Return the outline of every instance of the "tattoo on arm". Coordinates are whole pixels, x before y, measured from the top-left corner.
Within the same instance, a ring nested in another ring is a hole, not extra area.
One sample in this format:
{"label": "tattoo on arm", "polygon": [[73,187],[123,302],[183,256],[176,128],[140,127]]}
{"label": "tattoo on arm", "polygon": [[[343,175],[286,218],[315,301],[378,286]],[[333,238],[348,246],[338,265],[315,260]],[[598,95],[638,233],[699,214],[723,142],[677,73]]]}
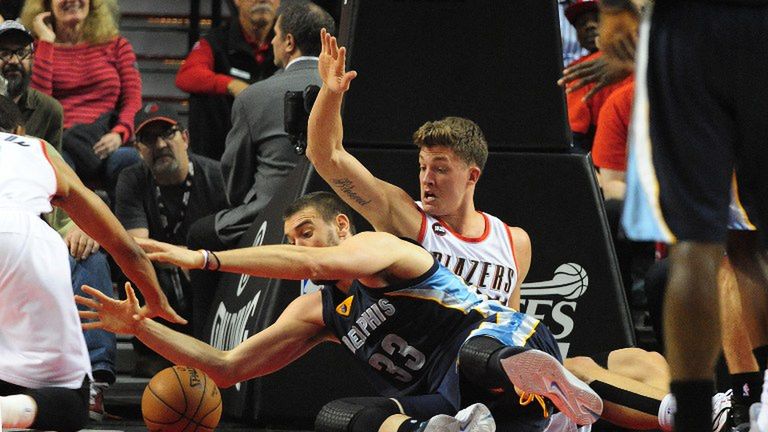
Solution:
{"label": "tattoo on arm", "polygon": [[365,198],[354,191],[354,185],[352,181],[348,178],[342,178],[338,179],[333,179],[332,182],[335,186],[351,199],[358,204],[362,206],[369,204],[371,200]]}

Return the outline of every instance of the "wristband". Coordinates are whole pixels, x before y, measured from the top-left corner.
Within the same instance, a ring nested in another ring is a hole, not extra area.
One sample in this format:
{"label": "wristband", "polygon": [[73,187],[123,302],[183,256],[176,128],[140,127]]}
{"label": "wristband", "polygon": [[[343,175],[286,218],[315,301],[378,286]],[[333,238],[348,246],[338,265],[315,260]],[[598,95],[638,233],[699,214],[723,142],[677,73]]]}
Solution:
{"label": "wristband", "polygon": [[209,251],[210,255],[215,259],[215,268],[211,269],[211,271],[217,271],[220,269],[221,265],[221,263],[219,258],[213,251]]}
{"label": "wristband", "polygon": [[204,261],[202,266],[201,269],[206,270],[208,269],[209,259],[209,251],[208,251],[204,249],[200,249],[202,250],[198,250],[202,253]]}

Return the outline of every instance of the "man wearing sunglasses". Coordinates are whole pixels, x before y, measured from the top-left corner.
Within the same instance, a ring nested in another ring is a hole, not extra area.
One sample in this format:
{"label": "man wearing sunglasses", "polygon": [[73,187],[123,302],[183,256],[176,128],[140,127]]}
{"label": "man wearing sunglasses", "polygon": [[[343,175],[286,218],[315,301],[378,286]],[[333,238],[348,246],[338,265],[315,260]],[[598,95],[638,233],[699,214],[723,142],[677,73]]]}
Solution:
{"label": "man wearing sunglasses", "polygon": [[21,111],[25,126],[26,132],[30,135],[44,139],[60,151],[63,113],[61,105],[53,98],[29,87],[34,53],[33,38],[26,28],[18,22],[11,20],[0,23],[0,73],[8,82],[8,95],[17,105]]}
{"label": "man wearing sunglasses", "polygon": [[[135,145],[143,162],[125,169],[120,175],[116,187],[116,215],[128,232],[135,238],[148,238],[178,245],[185,245],[190,225],[202,217],[214,213],[227,207],[224,182],[218,162],[202,156],[188,153],[189,135],[172,106],[147,102],[135,116]],[[183,315],[188,312],[192,301],[189,297],[187,275],[174,267],[156,267],[161,285],[172,303]],[[150,375],[156,367],[149,365],[147,371],[137,370],[139,375]]]}

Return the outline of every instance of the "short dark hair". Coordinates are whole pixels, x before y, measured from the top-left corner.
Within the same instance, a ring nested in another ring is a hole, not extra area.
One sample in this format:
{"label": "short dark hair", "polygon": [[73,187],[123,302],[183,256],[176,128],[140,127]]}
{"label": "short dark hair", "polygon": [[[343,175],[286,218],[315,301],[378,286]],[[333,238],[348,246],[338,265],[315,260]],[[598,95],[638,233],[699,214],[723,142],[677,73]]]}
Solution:
{"label": "short dark hair", "polygon": [[352,208],[334,193],[325,191],[318,191],[306,194],[298,198],[285,209],[283,215],[283,220],[285,220],[302,210],[308,207],[312,207],[317,210],[324,221],[331,223],[338,214],[346,214],[350,221],[350,231],[353,235],[356,230],[353,218],[353,212]]}
{"label": "short dark hair", "polygon": [[311,56],[319,56],[321,49],[320,31],[323,27],[331,34],[335,34],[335,24],[333,19],[329,13],[319,6],[309,1],[303,0],[292,0],[286,2],[279,7],[276,13],[280,20],[280,28],[284,37],[288,34],[293,35],[294,40],[302,55]]}
{"label": "short dark hair", "polygon": [[438,146],[444,146],[453,150],[458,157],[469,165],[474,164],[483,171],[488,155],[488,144],[480,127],[474,122],[468,119],[459,117],[447,117],[440,120],[424,123],[413,135],[413,141],[420,148]]}
{"label": "short dark hair", "polygon": [[8,133],[14,133],[14,132],[18,126],[23,126],[23,118],[19,107],[8,97],[0,95],[0,131]]}

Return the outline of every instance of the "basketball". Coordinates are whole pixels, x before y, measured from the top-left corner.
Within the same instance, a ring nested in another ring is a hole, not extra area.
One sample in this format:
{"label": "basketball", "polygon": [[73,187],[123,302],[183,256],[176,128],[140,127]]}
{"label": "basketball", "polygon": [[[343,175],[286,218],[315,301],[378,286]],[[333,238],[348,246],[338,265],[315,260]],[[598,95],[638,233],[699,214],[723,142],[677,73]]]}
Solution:
{"label": "basketball", "polygon": [[160,371],[150,380],[143,393],[141,404],[142,415],[147,428],[152,432],[202,432],[213,431],[219,423],[222,410],[222,402],[219,390],[215,383],[203,372],[194,368],[183,366],[173,366]]}

